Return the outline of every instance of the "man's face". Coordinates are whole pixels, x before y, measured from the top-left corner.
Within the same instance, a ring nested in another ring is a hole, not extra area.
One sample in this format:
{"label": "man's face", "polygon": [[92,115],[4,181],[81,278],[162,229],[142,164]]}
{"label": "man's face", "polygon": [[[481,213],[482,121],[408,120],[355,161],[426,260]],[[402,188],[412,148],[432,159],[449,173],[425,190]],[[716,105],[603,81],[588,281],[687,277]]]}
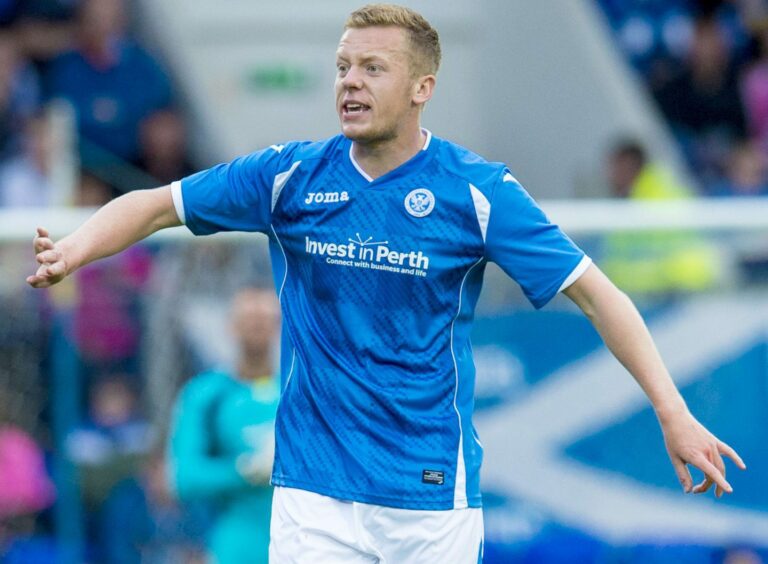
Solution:
{"label": "man's face", "polygon": [[273,291],[248,289],[240,292],[235,298],[233,302],[232,322],[235,335],[239,342],[247,354],[254,354],[267,355],[278,331],[279,325],[279,305]]}
{"label": "man's face", "polygon": [[354,141],[363,144],[374,144],[395,139],[401,130],[414,120],[418,124],[420,106],[413,103],[416,81],[411,75],[408,53],[408,42],[404,30],[394,27],[371,27],[346,30],[341,39],[337,52],[337,73],[335,82],[336,106],[343,134]]}

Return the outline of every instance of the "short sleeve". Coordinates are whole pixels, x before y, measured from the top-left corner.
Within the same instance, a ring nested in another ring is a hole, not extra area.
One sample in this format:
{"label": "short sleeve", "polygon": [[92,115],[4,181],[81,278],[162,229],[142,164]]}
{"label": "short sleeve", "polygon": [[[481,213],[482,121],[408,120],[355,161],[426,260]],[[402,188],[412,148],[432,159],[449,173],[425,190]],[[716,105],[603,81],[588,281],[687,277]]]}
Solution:
{"label": "short sleeve", "polygon": [[529,301],[538,309],[550,301],[556,294],[569,286],[587,269],[592,260],[556,225],[550,222],[541,209],[509,171],[505,169],[494,188],[490,204],[490,210],[486,238],[486,257],[495,263],[520,285]]}
{"label": "short sleeve", "polygon": [[175,207],[180,220],[196,235],[204,235],[222,231],[246,231],[267,232],[271,221],[273,191],[280,178],[281,168],[291,169],[289,149],[284,146],[273,146],[192,175],[172,185]]}

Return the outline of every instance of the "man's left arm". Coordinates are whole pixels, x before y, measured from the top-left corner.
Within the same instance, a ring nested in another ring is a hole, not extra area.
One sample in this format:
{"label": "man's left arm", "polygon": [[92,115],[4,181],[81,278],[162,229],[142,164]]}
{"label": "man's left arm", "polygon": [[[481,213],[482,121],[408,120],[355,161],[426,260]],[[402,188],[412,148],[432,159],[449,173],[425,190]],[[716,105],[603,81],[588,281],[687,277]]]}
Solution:
{"label": "man's left arm", "polygon": [[[732,448],[717,438],[692,416],[669,374],[642,318],[631,300],[612,283],[595,265],[591,265],[574,283],[563,291],[572,301],[576,303],[590,320],[610,350],[632,375],[644,391],[652,404],[662,429],[667,450],[676,473],[685,492],[704,493],[714,484],[717,498],[724,492],[732,493],[732,488],[725,478],[726,471],[722,455],[729,456],[741,470],[746,468],[742,460]],[[700,469],[705,475],[705,479],[694,487],[686,464],[690,464]]]}

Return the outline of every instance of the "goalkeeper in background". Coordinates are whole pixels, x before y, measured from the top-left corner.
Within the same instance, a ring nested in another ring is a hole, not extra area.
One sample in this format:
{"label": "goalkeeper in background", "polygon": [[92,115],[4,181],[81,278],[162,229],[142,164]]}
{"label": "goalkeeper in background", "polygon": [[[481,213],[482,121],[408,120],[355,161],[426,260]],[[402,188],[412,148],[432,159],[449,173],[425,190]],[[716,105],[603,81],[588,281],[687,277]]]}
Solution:
{"label": "goalkeeper in background", "polygon": [[237,293],[232,303],[231,321],[238,352],[235,366],[207,371],[192,378],[181,390],[174,409],[169,448],[169,469],[171,488],[181,500],[208,500],[214,504],[214,522],[207,544],[212,559],[219,564],[259,564],[268,562],[269,529],[272,489],[269,483],[274,452],[274,421],[279,395],[279,384],[272,374],[274,369],[271,352],[276,340],[279,322],[279,310],[273,291],[246,287]]}

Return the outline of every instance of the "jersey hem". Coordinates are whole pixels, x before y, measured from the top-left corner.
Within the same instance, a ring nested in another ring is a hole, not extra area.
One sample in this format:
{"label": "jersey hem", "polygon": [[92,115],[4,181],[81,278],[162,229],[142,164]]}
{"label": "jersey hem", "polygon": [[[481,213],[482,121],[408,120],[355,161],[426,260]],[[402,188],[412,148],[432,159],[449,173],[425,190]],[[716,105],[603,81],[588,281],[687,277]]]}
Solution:
{"label": "jersey hem", "polygon": [[[342,501],[351,501],[400,509],[419,510],[451,510],[455,509],[453,497],[442,501],[432,501],[414,502],[413,500],[353,492],[338,490],[315,484],[291,479],[278,479],[273,476],[272,481],[273,486],[294,488],[304,490],[323,495]],[[482,508],[482,495],[467,497],[467,508]]]}

